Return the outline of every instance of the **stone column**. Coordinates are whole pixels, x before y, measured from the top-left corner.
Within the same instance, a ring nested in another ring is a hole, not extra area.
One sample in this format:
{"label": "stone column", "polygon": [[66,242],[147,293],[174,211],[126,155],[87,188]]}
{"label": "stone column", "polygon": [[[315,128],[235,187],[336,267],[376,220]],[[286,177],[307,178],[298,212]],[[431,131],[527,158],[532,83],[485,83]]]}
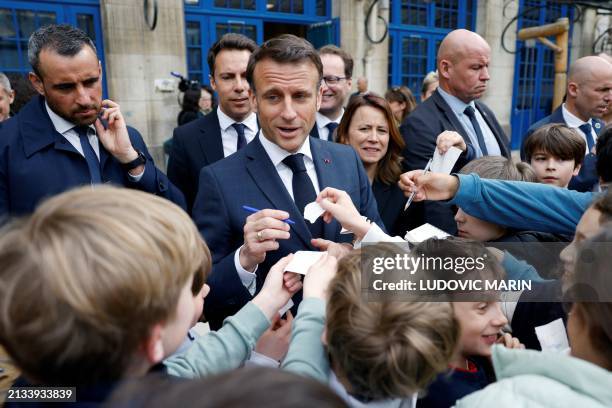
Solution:
{"label": "stone column", "polygon": [[[515,54],[511,54],[503,50],[501,43],[502,30],[518,12],[518,2],[510,2],[504,10],[505,1],[501,0],[479,1],[478,6],[476,30],[489,44],[491,48],[491,59],[489,67],[490,80],[487,92],[482,99],[493,111],[505,132],[507,136],[511,136],[510,127],[510,116],[511,112],[514,74]],[[516,49],[516,22],[506,31],[505,40],[506,47],[513,51]]]}
{"label": "stone column", "polygon": [[[349,0],[345,1],[333,1],[333,16],[340,17],[341,31],[341,47],[352,55],[354,60],[353,81],[353,91],[357,91],[356,84],[357,78],[361,76],[367,77],[369,90],[383,95],[387,88],[388,68],[390,62],[388,58],[388,51],[389,43],[388,34],[381,44],[373,44],[367,39],[365,31],[365,18],[371,1],[359,0]],[[369,23],[369,33],[375,40],[381,37],[383,30],[382,22],[375,16],[379,15],[389,22],[389,6],[381,8],[379,3],[372,12]]]}
{"label": "stone column", "polygon": [[170,71],[186,72],[183,0],[166,0],[158,2],[157,26],[152,32],[145,22],[143,2],[131,0],[101,0],[100,4],[104,37],[104,47],[106,62],[105,72],[107,80],[109,97],[119,103],[128,124],[140,131],[159,167],[164,168],[162,143],[172,135],[180,108],[177,102],[177,89],[167,92],[155,88],[155,80],[171,78]]}

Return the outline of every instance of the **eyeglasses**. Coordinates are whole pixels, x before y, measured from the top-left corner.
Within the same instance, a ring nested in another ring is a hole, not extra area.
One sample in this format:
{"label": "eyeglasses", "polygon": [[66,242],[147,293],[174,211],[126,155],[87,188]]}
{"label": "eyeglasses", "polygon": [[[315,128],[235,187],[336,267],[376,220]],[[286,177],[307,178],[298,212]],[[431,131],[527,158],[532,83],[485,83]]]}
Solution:
{"label": "eyeglasses", "polygon": [[324,76],[323,79],[329,87],[331,84],[331,86],[339,84],[341,81],[349,79],[348,78],[348,77],[328,76]]}

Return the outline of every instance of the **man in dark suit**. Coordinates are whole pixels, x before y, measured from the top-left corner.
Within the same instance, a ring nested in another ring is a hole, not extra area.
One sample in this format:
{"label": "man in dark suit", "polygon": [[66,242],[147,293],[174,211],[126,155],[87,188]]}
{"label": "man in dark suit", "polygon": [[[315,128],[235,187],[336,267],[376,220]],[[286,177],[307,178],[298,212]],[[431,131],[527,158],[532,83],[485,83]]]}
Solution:
{"label": "man in dark suit", "polygon": [[[561,123],[578,130],[578,132],[585,140],[587,147],[585,151],[585,158],[579,173],[571,179],[568,189],[582,191],[591,191],[598,182],[596,167],[597,162],[594,149],[598,136],[605,124],[600,118],[606,114],[608,105],[612,102],[612,65],[602,58],[597,56],[587,56],[574,61],[570,69],[565,102],[548,116],[533,124],[523,139],[523,145],[525,141],[534,131],[543,126],[552,123]],[[525,160],[524,149],[521,145],[521,158]]]}
{"label": "man in dark suit", "polygon": [[33,70],[28,77],[39,94],[22,108],[19,114],[5,122],[0,131],[0,216],[31,213],[41,200],[77,186],[104,183],[112,183],[142,190],[165,197],[184,207],[183,194],[171,184],[163,173],[156,168],[141,136],[135,129],[126,126],[118,104],[110,100],[102,101],[101,68],[94,44],[84,32],[68,25],[50,25],[39,29],[29,38],[28,53]]}
{"label": "man in dark suit", "polygon": [[[213,328],[219,327],[224,318],[233,314],[259,290],[270,267],[281,257],[298,250],[315,250],[311,238],[322,238],[332,241],[340,241],[340,226],[336,221],[325,225],[320,218],[314,225],[304,220],[303,213],[306,204],[315,200],[318,192],[329,186],[347,191],[361,214],[382,225],[365,171],[358,156],[351,147],[327,142],[309,136],[321,99],[322,66],[317,51],[306,41],[290,34],[266,41],[251,57],[247,71],[251,98],[259,117],[261,129],[256,139],[234,155],[202,169],[193,216],[213,255],[213,270],[208,282],[211,287],[211,295],[207,298],[206,315]],[[250,215],[243,209],[243,204],[263,210]],[[288,217],[294,223],[285,222]]]}
{"label": "man in dark suit", "polygon": [[220,38],[209,50],[208,59],[211,85],[218,95],[219,107],[204,117],[176,128],[172,140],[172,149],[168,164],[168,177],[185,195],[189,212],[191,211],[197,192],[199,175],[201,168],[229,156],[253,140],[258,130],[257,118],[252,108],[248,95],[249,86],[245,76],[248,60],[251,54],[257,47],[254,41],[241,34],[229,33]]}
{"label": "man in dark suit", "polygon": [[[467,149],[452,170],[456,172],[474,157],[469,153],[473,151],[476,157],[491,155],[500,155],[511,157],[508,140],[492,111],[478,100],[485,92],[489,78],[488,67],[490,59],[490,48],[486,41],[476,33],[462,29],[453,31],[446,36],[440,45],[437,58],[439,86],[432,96],[416,108],[405,120],[400,129],[406,144],[404,155],[406,170],[423,169],[433,156],[438,135],[447,129],[458,132],[473,149]],[[424,221],[436,226],[452,234],[456,232],[456,226],[451,208],[441,203],[427,202],[423,204]]]}
{"label": "man in dark suit", "polygon": [[325,140],[334,141],[336,130],[343,116],[345,103],[351,89],[352,83],[353,60],[350,54],[335,45],[327,45],[319,48],[319,54],[323,67],[323,80],[322,84],[323,90],[321,105],[316,115],[316,120],[315,125],[310,132],[310,136]]}

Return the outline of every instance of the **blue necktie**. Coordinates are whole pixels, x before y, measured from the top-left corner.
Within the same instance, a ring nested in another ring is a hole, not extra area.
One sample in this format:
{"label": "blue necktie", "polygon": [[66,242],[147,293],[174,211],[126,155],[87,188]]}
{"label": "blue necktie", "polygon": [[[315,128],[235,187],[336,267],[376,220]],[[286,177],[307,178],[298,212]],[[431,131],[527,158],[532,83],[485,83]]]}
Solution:
{"label": "blue necktie", "polygon": [[88,134],[89,126],[76,126],[74,128],[78,134],[82,150],[87,163],[89,169],[90,179],[92,184],[98,184],[102,182],[100,166],[99,160],[94,150],[89,141]]}
{"label": "blue necktie", "polygon": [[483,156],[487,156],[488,152],[484,138],[483,134],[476,118],[474,108],[471,106],[467,106],[464,111],[464,114],[469,118],[472,125],[476,134],[479,146]]}
{"label": "blue necktie", "polygon": [[590,124],[586,123],[580,126],[579,127],[579,128],[584,134],[586,138],[587,145],[589,153],[591,152],[594,144],[594,140],[592,134],[592,128]]}
{"label": "blue necktie", "polygon": [[231,125],[233,126],[236,131],[238,136],[237,141],[237,150],[239,150],[244,147],[247,143],[245,135],[245,125],[241,123],[235,123]]}
{"label": "blue necktie", "polygon": [[[292,186],[294,201],[298,209],[303,216],[304,213],[304,207],[308,204],[316,200],[316,192],[312,181],[308,175],[304,162],[303,154],[297,153],[286,157],[282,162],[293,171]],[[323,236],[323,232],[322,217],[313,224],[307,223],[309,227],[311,234],[315,239]]]}
{"label": "blue necktie", "polygon": [[338,123],[334,122],[330,122],[324,126],[328,129],[328,140],[330,141],[334,141],[335,137],[335,135],[334,133],[338,126],[339,126]]}

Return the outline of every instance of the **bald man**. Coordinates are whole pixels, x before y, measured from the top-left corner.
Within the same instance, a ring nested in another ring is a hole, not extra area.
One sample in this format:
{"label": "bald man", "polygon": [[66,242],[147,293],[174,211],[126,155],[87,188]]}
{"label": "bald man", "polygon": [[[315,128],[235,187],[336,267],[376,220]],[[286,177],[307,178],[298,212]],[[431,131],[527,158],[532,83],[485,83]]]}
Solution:
{"label": "bald man", "polygon": [[[456,131],[463,137],[468,147],[452,170],[457,171],[472,159],[486,155],[511,157],[507,138],[492,111],[478,100],[485,92],[490,78],[488,69],[491,51],[486,41],[476,33],[463,29],[451,31],[444,39],[439,48],[437,59],[439,86],[426,101],[419,105],[405,120],[400,129],[407,146],[404,152],[405,166],[407,170],[423,169],[435,150],[437,136],[445,130]],[[421,222],[428,222],[452,234],[456,232],[456,225],[453,212],[450,207],[434,202],[425,202],[416,214],[411,214],[411,218],[416,218]]]}
{"label": "bald man", "polygon": [[357,80],[357,91],[351,94],[347,103],[347,106],[350,105],[354,97],[365,94],[368,90],[368,79],[365,77],[359,77]]}
{"label": "bald man", "polygon": [[[609,106],[608,104],[608,109],[605,114],[601,117],[601,119],[606,125],[612,123],[612,104],[610,104]],[[612,64],[612,56],[611,56],[604,52],[598,54],[598,56],[602,58],[608,62],[608,63]]]}
{"label": "bald man", "polygon": [[[597,186],[598,179],[596,168],[596,160],[594,148],[598,135],[605,125],[601,118],[607,113],[607,109],[612,101],[612,65],[606,60],[598,56],[587,56],[577,60],[571,65],[569,75],[566,93],[566,101],[550,115],[532,125],[523,139],[523,143],[534,131],[543,126],[552,123],[561,123],[576,129],[586,142],[585,159],[578,175],[572,178],[568,188],[580,191],[590,191]],[[525,159],[523,150],[521,147],[521,157]]]}

